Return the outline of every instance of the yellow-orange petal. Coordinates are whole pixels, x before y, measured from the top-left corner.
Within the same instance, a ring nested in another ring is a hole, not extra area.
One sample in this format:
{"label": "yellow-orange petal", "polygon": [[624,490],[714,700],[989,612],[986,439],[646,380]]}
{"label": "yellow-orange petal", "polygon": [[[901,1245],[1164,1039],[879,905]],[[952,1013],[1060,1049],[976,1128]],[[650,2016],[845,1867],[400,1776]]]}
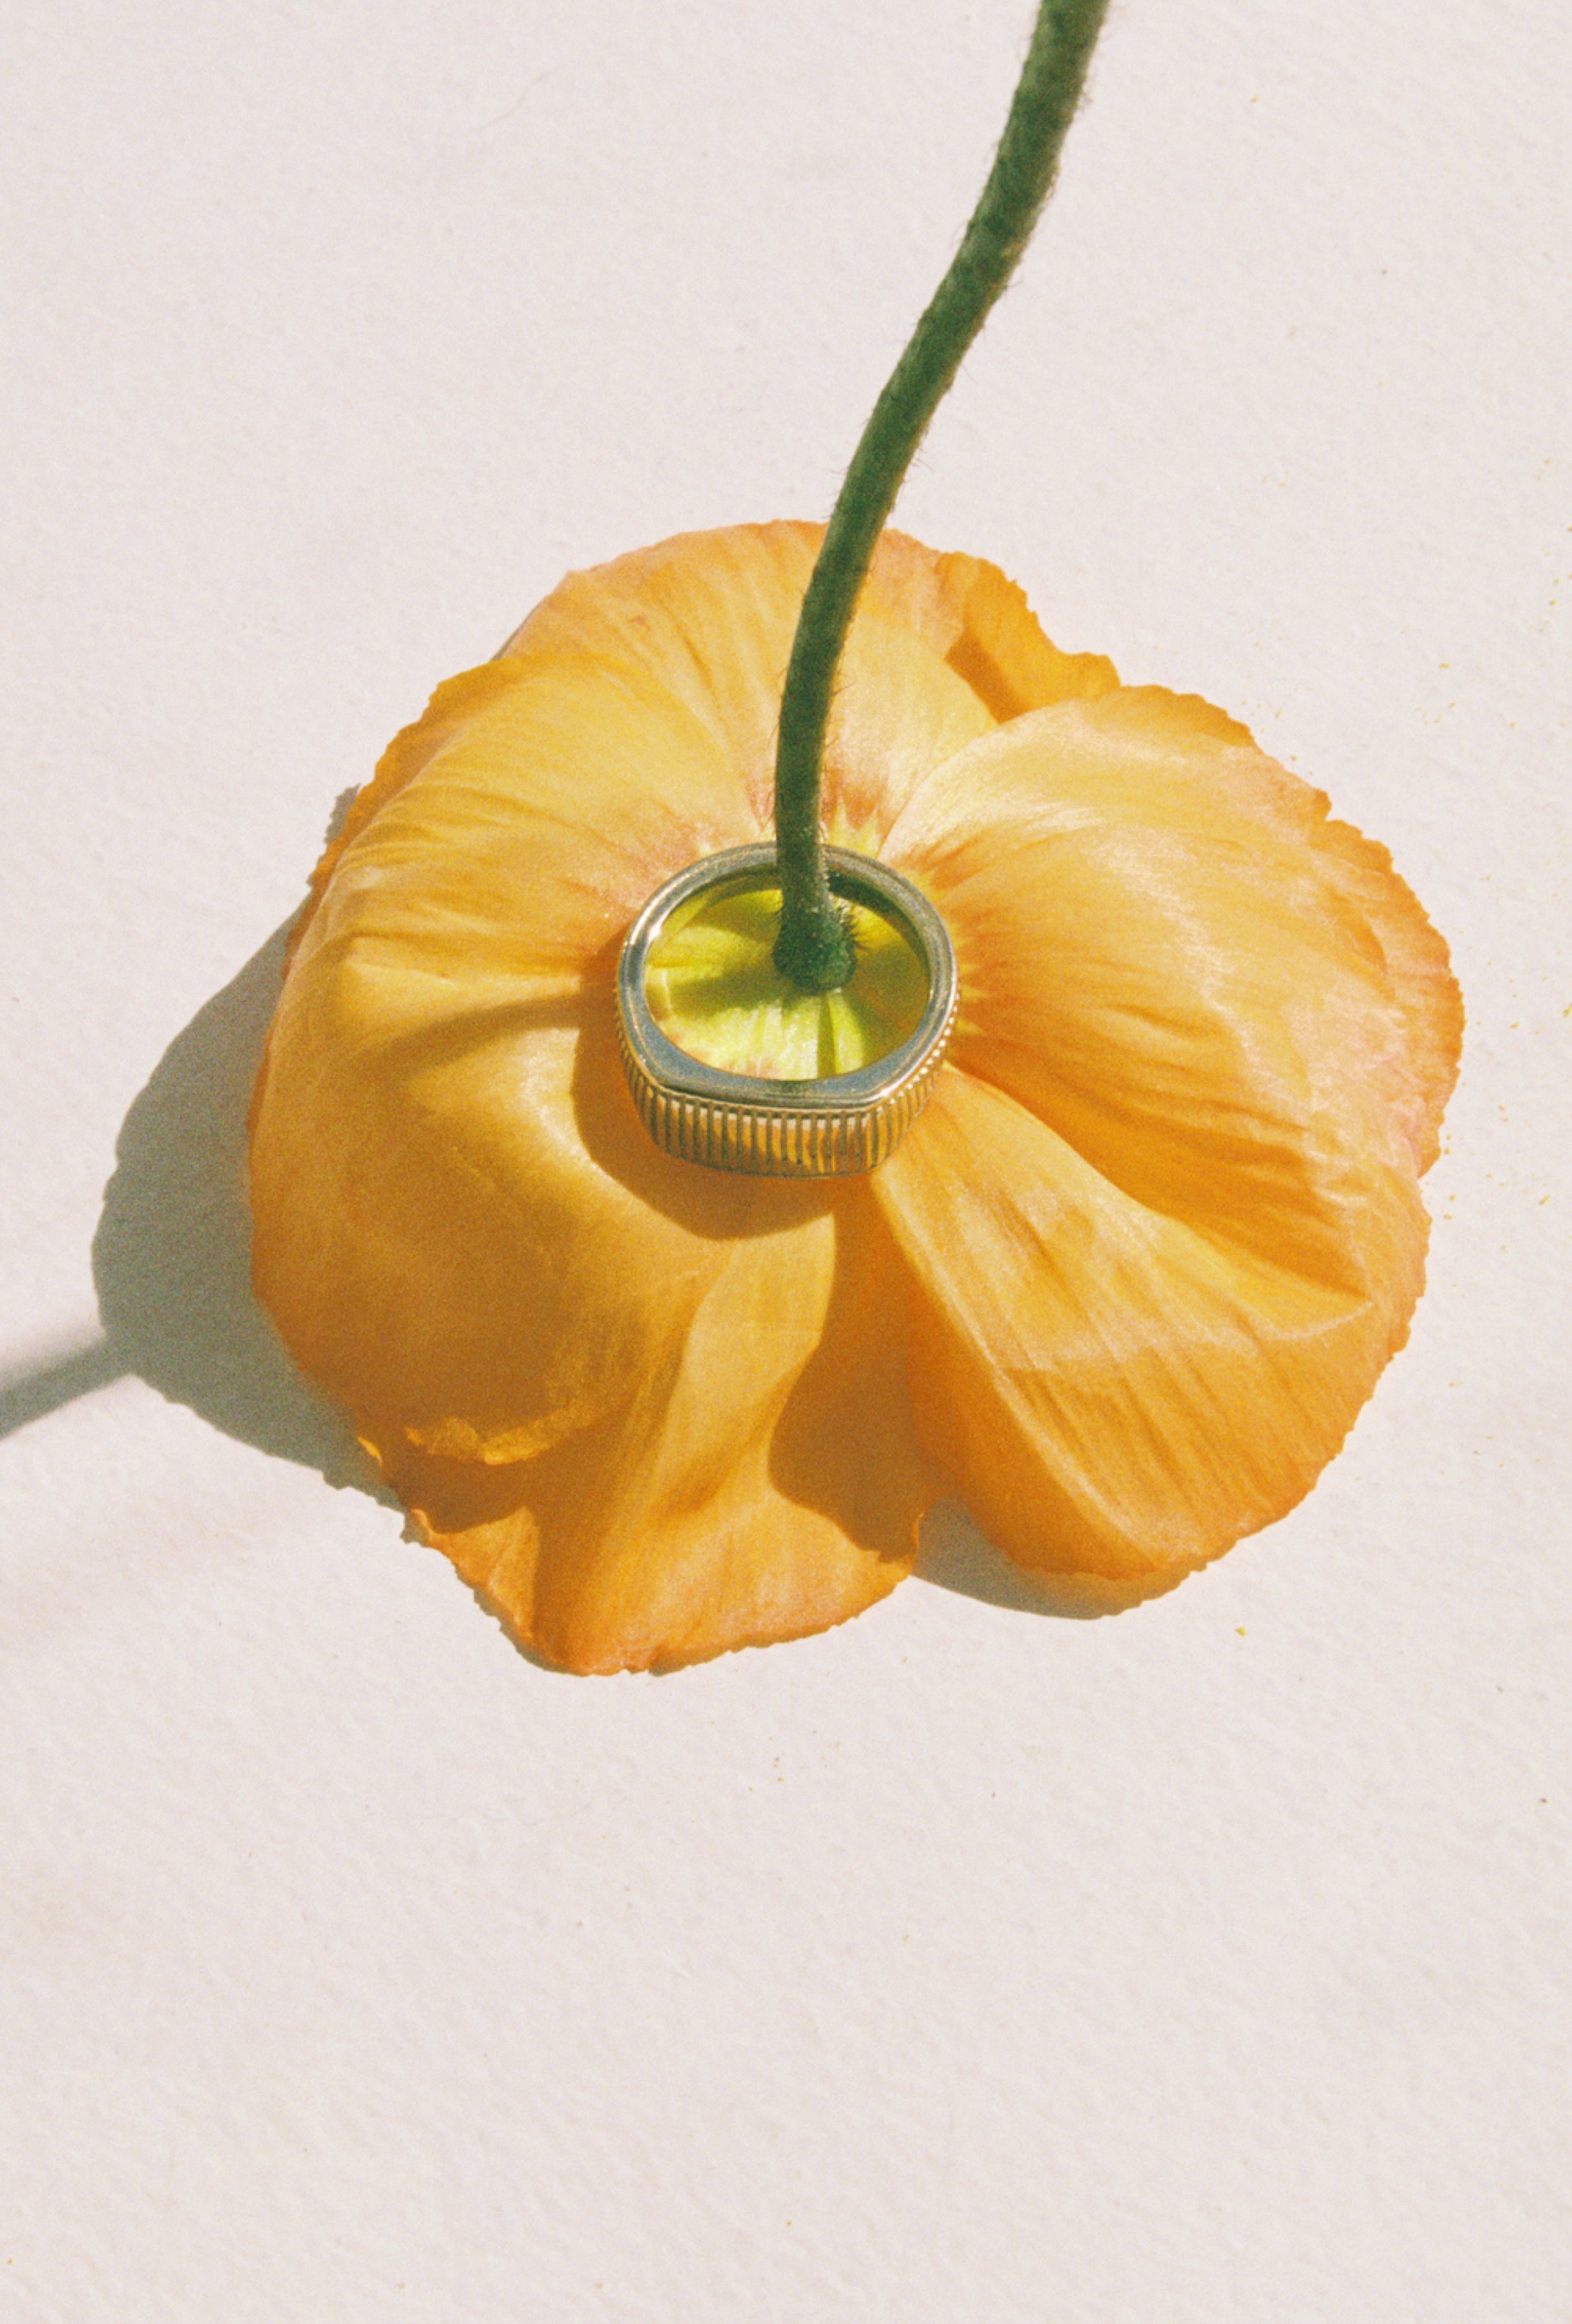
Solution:
{"label": "yellow-orange petal", "polygon": [[394,746],[405,777],[345,848],[294,953],[254,1102],[252,1167],[255,1283],[299,1361],[369,1427],[482,1457],[510,1457],[596,1416],[624,1393],[623,1367],[652,1359],[682,1324],[683,1299],[730,1236],[763,1214],[737,1182],[699,1176],[657,1155],[633,1112],[615,1056],[612,979],[621,933],[651,889],[698,853],[752,837],[745,799],[707,733],[647,676],[564,659],[549,667],[493,667],[441,690],[430,717],[436,746],[417,728]]}
{"label": "yellow-orange petal", "polygon": [[610,1001],[601,995],[467,1007],[462,991],[429,1024],[406,1030],[391,980],[350,960],[290,985],[264,1071],[253,1139],[254,1281],[298,1360],[382,1449],[399,1439],[448,1455],[505,1463],[597,1422],[626,1399],[631,1379],[666,1370],[738,1240],[812,1237],[826,1201],[814,1189],[701,1172],[658,1151],[634,1111],[619,1066]]}
{"label": "yellow-orange petal", "polygon": [[426,1533],[529,1646],[565,1669],[588,1674],[670,1665],[808,1634],[846,1619],[885,1594],[911,1568],[917,1525],[934,1485],[913,1439],[900,1337],[889,1328],[905,1292],[900,1272],[860,1190],[845,1190],[845,1200],[784,1230],[739,1237],[726,1246],[661,1358],[628,1368],[618,1406],[533,1460],[490,1468],[373,1440],[386,1472]]}
{"label": "yellow-orange petal", "polygon": [[1152,690],[1124,691],[1025,715],[959,754],[919,790],[891,835],[887,851],[944,914],[957,948],[962,999],[951,1054],[957,1065],[1011,1093],[1134,1201],[1332,1288],[1358,1288],[1373,1265],[1368,1188],[1387,1171],[1415,1175],[1434,1150],[1435,1125],[1455,1074],[1462,1012],[1442,945],[1381,851],[1326,819],[1326,800],[1254,749],[1243,731],[1203,704]]}
{"label": "yellow-orange petal", "polygon": [[1073,697],[1096,699],[1116,688],[1119,680],[1113,663],[1103,655],[1063,653],[1048,640],[1031,611],[1023,590],[990,562],[962,552],[937,553],[900,533],[886,532],[879,542],[869,582],[968,685],[1000,724],[1028,711]]}
{"label": "yellow-orange petal", "polygon": [[[824,820],[832,841],[874,850],[911,790],[935,766],[999,718],[1070,695],[1097,695],[1117,684],[1112,666],[1100,657],[1060,655],[1044,637],[1019,588],[985,561],[955,553],[941,555],[894,532],[879,541],[839,670],[824,761]],[[778,523],[685,535],[568,578],[527,620],[504,650],[522,657],[587,651],[609,665],[627,661],[655,673],[713,733],[745,782],[758,816],[769,815],[781,693],[800,606],[823,530],[817,525]]]}
{"label": "yellow-orange petal", "polygon": [[709,733],[648,669],[604,667],[579,653],[545,659],[495,662],[443,683],[421,719],[396,737],[319,870],[311,913],[296,935],[297,951],[348,945],[404,972],[463,980],[470,1003],[497,978],[578,982],[602,960],[654,887],[698,856],[763,835],[742,782]]}
{"label": "yellow-orange petal", "polygon": [[[253,1109],[255,1284],[303,1368],[341,1402],[430,1529],[543,1652],[579,1668],[631,1665],[818,1628],[869,1602],[907,1568],[922,1496],[888,1297],[837,1223],[878,1214],[855,1194],[699,1172],[655,1150],[633,1111],[616,1060],[611,992],[616,945],[646,895],[686,862],[761,834],[742,770],[716,723],[690,706],[680,643],[661,665],[557,639],[450,682],[391,749],[322,867],[300,932]],[[892,708],[857,712],[858,749],[911,779],[989,722],[972,691],[901,623],[879,615],[868,627]],[[761,1327],[756,1360],[736,1337],[763,1302],[779,1312]]]}
{"label": "yellow-orange petal", "polygon": [[[784,525],[686,538],[564,583],[491,668],[451,683],[392,749],[320,870],[259,1084],[253,1128],[257,1285],[304,1367],[343,1402],[428,1531],[542,1654],[579,1670],[644,1666],[824,1627],[878,1596],[905,1570],[928,1478],[911,1434],[905,1356],[927,1437],[996,1539],[1022,1559],[1140,1595],[1290,1505],[1330,1452],[1402,1330],[1418,1286],[1424,1222],[1412,1192],[1456,1060],[1457,1013],[1442,947],[1385,860],[1205,706],[1121,691],[1107,663],[1059,655],[994,568],[887,536],[854,628],[832,725],[825,795],[831,837],[902,859],[945,909],[962,956],[961,1060],[912,1145],[868,1185],[809,1186],[707,1174],[656,1152],[631,1108],[615,1060],[610,983],[620,934],[650,891],[686,862],[764,831],[780,686],[818,530]],[[1005,890],[1043,876],[1027,926]]]}
{"label": "yellow-orange petal", "polygon": [[[252,1149],[254,1281],[299,1361],[339,1402],[427,1530],[541,1653],[576,1670],[639,1667],[817,1629],[861,1609],[908,1571],[926,1486],[912,1442],[900,1352],[888,1338],[892,1259],[859,1192],[701,1172],[657,1150],[633,1110],[618,1062],[604,921],[624,879],[664,876],[625,816],[605,841],[592,826],[561,836],[571,770],[550,755],[537,800],[520,792],[494,825],[486,765],[496,734],[467,728],[386,805],[344,854],[291,966],[258,1089]],[[587,715],[556,735],[564,753],[605,733]],[[543,733],[511,696],[512,744]],[[646,720],[646,770],[662,729]]]}
{"label": "yellow-orange petal", "polygon": [[1295,1505],[1337,1448],[1382,1367],[1402,1341],[1421,1280],[1425,1220],[1410,1176],[1388,1165],[1373,1169],[1366,1204],[1367,1281],[1336,1287],[1212,1238],[1131,1197],[1005,1093],[947,1065],[923,1117],[872,1183],[916,1283],[910,1380],[922,1438],[989,1536],[1025,1567],[1080,1579],[1091,1602],[1116,1607],[1156,1591]]}

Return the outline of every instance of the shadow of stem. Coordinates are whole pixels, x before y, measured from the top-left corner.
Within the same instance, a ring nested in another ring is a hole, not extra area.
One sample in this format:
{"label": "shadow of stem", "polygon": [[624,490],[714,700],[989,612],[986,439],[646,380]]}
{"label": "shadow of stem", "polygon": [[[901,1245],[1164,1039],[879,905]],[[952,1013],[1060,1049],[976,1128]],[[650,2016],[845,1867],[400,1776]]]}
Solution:
{"label": "shadow of stem", "polygon": [[78,1398],[124,1376],[128,1368],[103,1337],[85,1338],[80,1345],[26,1370],[11,1373],[0,1379],[0,1439]]}

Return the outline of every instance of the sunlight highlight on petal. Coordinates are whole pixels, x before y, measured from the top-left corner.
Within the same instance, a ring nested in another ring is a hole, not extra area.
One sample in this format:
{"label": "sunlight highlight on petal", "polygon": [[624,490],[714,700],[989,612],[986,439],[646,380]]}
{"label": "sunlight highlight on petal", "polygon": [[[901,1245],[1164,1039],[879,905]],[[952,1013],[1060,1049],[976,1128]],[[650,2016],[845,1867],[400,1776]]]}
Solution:
{"label": "sunlight highlight on petal", "polygon": [[991,1539],[1028,1568],[1097,1577],[1116,1603],[1150,1593],[1290,1508],[1338,1447],[1381,1368],[1401,1342],[1422,1278],[1424,1217],[1410,1184],[1393,1171],[1378,1190],[1386,1216],[1365,1240],[1371,1263],[1363,1286],[1330,1287],[1242,1250],[1230,1250],[1121,1192],[1011,1097],[948,1067],[919,1127],[878,1174],[874,1189],[918,1288],[910,1381],[923,1437]]}

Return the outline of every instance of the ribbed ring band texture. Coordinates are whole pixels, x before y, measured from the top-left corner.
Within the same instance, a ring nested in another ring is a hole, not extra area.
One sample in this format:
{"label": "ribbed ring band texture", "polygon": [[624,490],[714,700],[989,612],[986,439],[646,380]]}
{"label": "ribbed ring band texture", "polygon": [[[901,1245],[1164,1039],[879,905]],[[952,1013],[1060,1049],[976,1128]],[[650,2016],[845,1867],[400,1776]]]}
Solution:
{"label": "ribbed ring band texture", "polygon": [[689,866],[651,897],[624,942],[618,969],[619,1038],[630,1092],[652,1139],[662,1149],[705,1167],[772,1176],[816,1177],[866,1173],[885,1158],[922,1109],[948,1044],[957,1001],[954,950],[939,915],[910,883],[876,860],[837,848],[826,848],[831,890],[902,924],[922,960],[928,975],[928,1002],[914,1032],[882,1059],[852,1073],[801,1081],[731,1074],[696,1060],[672,1042],[654,1021],[644,992],[648,954],[673,911],[702,890],[746,888],[774,869],[775,848],[763,844],[725,851]]}

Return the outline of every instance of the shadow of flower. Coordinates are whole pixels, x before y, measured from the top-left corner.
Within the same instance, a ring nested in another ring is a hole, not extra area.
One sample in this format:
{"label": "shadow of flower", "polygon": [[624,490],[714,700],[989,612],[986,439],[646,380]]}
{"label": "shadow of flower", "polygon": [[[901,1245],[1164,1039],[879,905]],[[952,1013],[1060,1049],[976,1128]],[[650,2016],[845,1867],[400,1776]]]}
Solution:
{"label": "shadow of flower", "polygon": [[1087,1576],[1032,1572],[1013,1563],[986,1539],[958,1503],[946,1500],[930,1508],[921,1526],[916,1578],[981,1602],[1016,1611],[1070,1619],[1094,1619],[1124,1611],[1142,1600],[1177,1586],[1180,1573],[1154,1588],[1124,1590]]}
{"label": "shadow of flower", "polygon": [[[302,1379],[250,1288],[251,1222],[246,1194],[247,1117],[253,1086],[278,996],[291,923],[282,924],[173,1040],[125,1119],[91,1254],[104,1336],[0,1379],[0,1437],[118,1378],[133,1373],[234,1438],[315,1470],[333,1487],[354,1487],[397,1508],[344,1417]],[[992,1547],[955,1504],[942,1504],[924,1523],[918,1578],[990,1604],[1046,1615],[1087,1616],[1114,1610],[1019,1571]]]}
{"label": "shadow of flower", "polygon": [[165,1397],[190,1406],[225,1433],[268,1452],[317,1469],[334,1485],[353,1484],[389,1499],[344,1418],[302,1379],[250,1289],[251,1225],[245,1186],[247,1110],[266,1032],[278,997],[289,929],[286,922],[199,1011],[171,1044],[125,1119],[91,1254],[106,1341],[100,1361],[139,1375]]}

